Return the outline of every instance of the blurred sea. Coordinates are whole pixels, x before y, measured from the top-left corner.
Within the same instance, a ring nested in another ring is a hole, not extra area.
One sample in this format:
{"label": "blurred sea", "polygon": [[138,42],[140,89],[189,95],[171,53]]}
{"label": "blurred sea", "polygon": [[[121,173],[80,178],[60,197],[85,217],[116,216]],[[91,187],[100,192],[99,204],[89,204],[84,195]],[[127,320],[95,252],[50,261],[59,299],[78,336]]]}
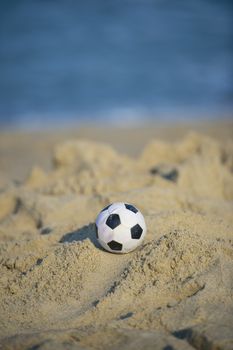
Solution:
{"label": "blurred sea", "polygon": [[232,0],[153,0],[65,0],[20,0],[4,1],[0,0],[0,127],[8,126],[32,128],[65,124],[77,121],[98,121],[122,124],[156,118],[187,118],[208,116],[214,118],[233,111],[233,66]]}

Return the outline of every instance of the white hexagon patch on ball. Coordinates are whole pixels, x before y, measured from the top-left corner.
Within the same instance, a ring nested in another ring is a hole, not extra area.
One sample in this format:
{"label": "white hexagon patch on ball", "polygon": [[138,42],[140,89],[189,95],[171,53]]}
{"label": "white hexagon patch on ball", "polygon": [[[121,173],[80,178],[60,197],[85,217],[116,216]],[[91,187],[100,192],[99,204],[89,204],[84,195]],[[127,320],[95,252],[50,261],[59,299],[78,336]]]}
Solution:
{"label": "white hexagon patch on ball", "polygon": [[96,232],[97,238],[101,246],[106,250],[115,253],[127,253],[133,250],[139,246],[142,242],[145,236],[146,232],[146,226],[144,218],[140,211],[134,206],[127,203],[120,202],[111,204],[103,209],[99,214],[96,220]]}

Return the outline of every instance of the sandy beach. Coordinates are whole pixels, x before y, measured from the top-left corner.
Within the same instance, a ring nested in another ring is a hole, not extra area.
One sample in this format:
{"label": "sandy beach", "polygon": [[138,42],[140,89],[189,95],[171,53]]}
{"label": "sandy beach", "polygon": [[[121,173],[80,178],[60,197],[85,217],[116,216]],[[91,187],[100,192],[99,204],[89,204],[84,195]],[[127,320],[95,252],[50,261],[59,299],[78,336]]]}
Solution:
{"label": "sandy beach", "polygon": [[[175,350],[182,349],[233,350],[233,144],[233,121],[195,124],[155,125],[132,129],[83,127],[79,129],[44,133],[9,132],[0,134],[0,349],[37,349],[42,350],[53,349],[122,350],[147,349]],[[97,215],[104,206],[119,201],[131,203],[138,207],[144,215],[148,230],[146,237],[142,245],[132,253],[119,255],[106,252],[97,243],[94,223]]]}

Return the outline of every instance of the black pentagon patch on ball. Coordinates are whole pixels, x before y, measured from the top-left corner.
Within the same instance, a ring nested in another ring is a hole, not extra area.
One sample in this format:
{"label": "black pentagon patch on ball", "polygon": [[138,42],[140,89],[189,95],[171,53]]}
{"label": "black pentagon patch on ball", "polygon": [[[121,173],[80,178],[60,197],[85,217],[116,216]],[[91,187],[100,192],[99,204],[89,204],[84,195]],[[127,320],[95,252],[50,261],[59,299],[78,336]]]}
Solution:
{"label": "black pentagon patch on ball", "polygon": [[134,206],[129,204],[125,204],[126,209],[127,209],[135,213],[139,212],[138,211]]}
{"label": "black pentagon patch on ball", "polygon": [[101,212],[102,212],[108,209],[112,204],[109,204],[109,205],[102,209]]}
{"label": "black pentagon patch on ball", "polygon": [[96,237],[99,238],[98,233],[98,228],[96,224],[95,225],[95,229]]}
{"label": "black pentagon patch on ball", "polygon": [[137,224],[131,228],[131,235],[132,239],[140,239],[140,238],[142,234],[143,230],[139,224]]}
{"label": "black pentagon patch on ball", "polygon": [[111,249],[117,251],[121,251],[122,249],[122,244],[117,242],[113,240],[109,242],[108,245]]}
{"label": "black pentagon patch on ball", "polygon": [[120,225],[121,223],[120,218],[118,214],[111,214],[110,216],[109,214],[108,220],[107,218],[106,225],[107,225],[112,229],[113,229]]}

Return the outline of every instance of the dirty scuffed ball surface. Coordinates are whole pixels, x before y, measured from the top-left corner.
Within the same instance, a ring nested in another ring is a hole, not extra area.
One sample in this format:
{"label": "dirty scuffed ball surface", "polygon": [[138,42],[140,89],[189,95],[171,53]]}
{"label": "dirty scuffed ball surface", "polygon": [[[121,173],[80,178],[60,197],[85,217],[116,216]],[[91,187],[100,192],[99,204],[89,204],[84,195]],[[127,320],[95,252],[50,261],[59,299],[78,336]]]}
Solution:
{"label": "dirty scuffed ball surface", "polygon": [[145,236],[146,232],[146,226],[144,218],[141,212],[134,206],[130,204],[121,202],[117,202],[109,205],[102,210],[97,217],[96,222],[96,232],[97,238],[102,247],[106,250],[110,252],[117,253],[127,253],[134,250],[136,248],[141,244]]}

